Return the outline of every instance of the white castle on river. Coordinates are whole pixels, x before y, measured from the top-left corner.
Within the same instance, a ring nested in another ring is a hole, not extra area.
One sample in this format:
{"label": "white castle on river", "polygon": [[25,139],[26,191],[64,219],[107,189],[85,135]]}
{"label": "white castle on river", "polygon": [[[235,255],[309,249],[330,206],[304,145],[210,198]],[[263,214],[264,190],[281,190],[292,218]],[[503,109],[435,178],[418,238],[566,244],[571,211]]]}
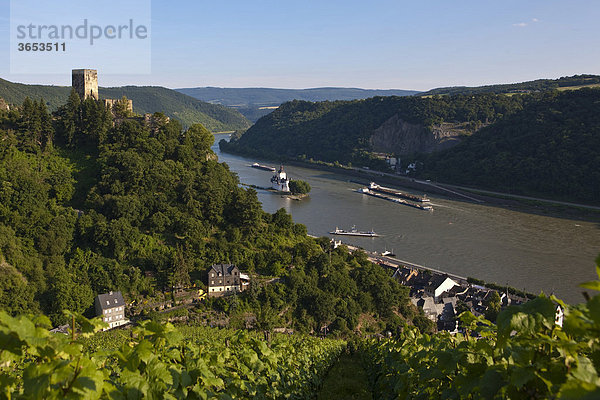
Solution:
{"label": "white castle on river", "polygon": [[272,187],[274,189],[283,192],[290,192],[289,185],[289,180],[285,171],[284,170],[283,165],[281,165],[279,171],[275,173],[271,179]]}

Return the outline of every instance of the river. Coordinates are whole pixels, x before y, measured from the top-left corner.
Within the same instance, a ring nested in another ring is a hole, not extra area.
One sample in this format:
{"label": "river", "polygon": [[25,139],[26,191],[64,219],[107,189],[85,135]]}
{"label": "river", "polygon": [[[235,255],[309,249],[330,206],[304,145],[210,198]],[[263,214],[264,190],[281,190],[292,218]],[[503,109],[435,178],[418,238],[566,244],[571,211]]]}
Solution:
{"label": "river", "polygon": [[[397,258],[466,277],[473,277],[537,293],[552,293],[571,303],[584,301],[578,284],[595,278],[594,261],[600,252],[600,227],[597,223],[526,213],[487,205],[467,203],[429,195],[434,212],[427,212],[354,192],[360,185],[350,182],[351,177],[329,172],[292,166],[284,166],[289,178],[307,181],[312,187],[309,199],[294,201],[263,190],[258,190],[258,197],[265,211],[272,213],[283,207],[293,216],[294,221],[306,225],[310,235],[333,237],[327,233],[337,228],[349,229],[354,225],[360,230],[373,230],[383,236],[376,238],[338,236],[346,243],[356,245],[370,251],[393,251]],[[257,159],[251,159],[219,152],[218,141],[229,136],[224,134],[216,134],[213,148],[221,162],[226,162],[242,183],[269,187],[272,173],[249,167],[253,162],[275,166],[273,162]]]}

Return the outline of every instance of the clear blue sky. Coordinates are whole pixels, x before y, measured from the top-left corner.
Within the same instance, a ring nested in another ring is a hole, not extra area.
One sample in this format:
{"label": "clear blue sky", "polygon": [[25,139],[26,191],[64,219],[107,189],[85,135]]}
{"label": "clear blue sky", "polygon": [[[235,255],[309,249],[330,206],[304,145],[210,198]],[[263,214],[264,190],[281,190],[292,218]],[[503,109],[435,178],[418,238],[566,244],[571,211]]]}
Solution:
{"label": "clear blue sky", "polygon": [[[585,73],[600,74],[600,0],[515,0],[493,1],[480,0],[372,1],[335,0],[275,1],[173,1],[153,0],[152,5],[152,73],[148,75],[109,75],[98,72],[101,86],[138,85],[160,85],[174,88],[200,86],[301,88],[327,86],[410,89],[422,90],[442,86],[504,83]],[[0,0],[0,77],[12,81],[64,85],[70,84],[70,70],[63,75],[10,75],[8,66],[9,0]],[[112,57],[109,53],[97,57]],[[68,14],[70,9],[60,10]]]}

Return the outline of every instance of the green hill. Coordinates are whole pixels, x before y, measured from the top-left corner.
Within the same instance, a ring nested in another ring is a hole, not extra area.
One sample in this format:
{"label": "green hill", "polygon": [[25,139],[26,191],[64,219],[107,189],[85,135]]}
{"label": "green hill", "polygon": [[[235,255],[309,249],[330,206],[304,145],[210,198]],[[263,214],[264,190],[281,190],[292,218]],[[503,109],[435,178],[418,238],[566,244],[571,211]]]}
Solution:
{"label": "green hill", "polygon": [[[100,98],[120,98],[124,95],[133,101],[134,111],[140,114],[147,113],[162,112],[169,117],[178,119],[185,126],[190,126],[195,123],[200,123],[213,132],[221,131],[242,130],[246,129],[250,126],[250,122],[238,112],[222,105],[206,103],[164,87],[149,87],[128,86],[116,88],[99,88]],[[0,98],[4,98],[8,104],[21,104],[26,97],[34,99],[43,98],[50,110],[55,110],[61,105],[65,103],[70,91],[70,87],[35,85],[30,85],[15,83],[0,79]]]}
{"label": "green hill", "polygon": [[[409,154],[420,151],[432,151],[437,147],[432,132],[442,126],[447,130],[453,129],[458,136],[467,135],[483,124],[491,122],[522,107],[522,97],[487,94],[478,96],[457,96],[440,98],[400,97],[378,97],[362,100],[312,103],[303,101],[294,101],[286,103],[270,114],[262,118],[237,140],[223,144],[225,150],[276,158],[280,157],[310,159],[332,162],[352,163],[372,167],[382,166],[370,153],[374,151],[403,154]],[[388,145],[389,141],[399,142],[398,148]],[[402,140],[419,145],[403,146]],[[381,128],[388,125],[393,122],[392,126],[380,133]],[[457,124],[447,128],[448,122]],[[374,141],[379,135],[384,139]]]}
{"label": "green hill", "polygon": [[262,118],[243,135],[221,145],[223,150],[279,160],[283,158],[343,163],[385,170],[390,168],[374,153],[385,153],[403,157],[404,167],[409,159],[421,162],[420,176],[440,181],[515,193],[598,204],[600,200],[600,157],[600,89],[586,89],[525,94],[516,97],[490,93],[424,97],[378,97],[366,100],[314,103],[297,101],[286,103],[272,113]]}
{"label": "green hill", "polygon": [[600,204],[600,89],[582,89],[577,91],[561,92],[555,91],[544,94],[539,100],[526,102],[523,109],[481,130],[451,149],[432,154],[424,160],[424,169],[420,175],[435,180],[535,196],[550,196],[566,200]]}
{"label": "green hill", "polygon": [[376,96],[409,96],[418,94],[418,91],[393,89],[389,90],[380,90],[353,88],[346,88],[328,87],[304,89],[249,88],[196,87],[198,88],[189,88],[175,89],[178,91],[200,100],[216,104],[221,104],[238,110],[250,120],[254,122],[259,118],[271,112],[274,108],[285,102],[295,100],[314,101],[328,101],[364,99]]}
{"label": "green hill", "polygon": [[562,77],[558,79],[542,79],[520,83],[502,84],[490,85],[475,87],[463,87],[465,86],[436,88],[420,94],[423,96],[438,95],[465,94],[488,93],[494,93],[498,94],[505,93],[525,93],[545,91],[557,89],[562,90],[572,88],[578,88],[586,86],[600,86],[600,76],[596,75],[576,75],[569,77]]}

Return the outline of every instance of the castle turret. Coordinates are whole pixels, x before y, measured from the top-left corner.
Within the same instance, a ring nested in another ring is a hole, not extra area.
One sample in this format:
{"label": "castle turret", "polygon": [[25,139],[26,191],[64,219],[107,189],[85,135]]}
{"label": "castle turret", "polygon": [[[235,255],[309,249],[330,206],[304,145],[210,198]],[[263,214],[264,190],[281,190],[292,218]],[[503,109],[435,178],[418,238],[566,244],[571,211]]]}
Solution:
{"label": "castle turret", "polygon": [[98,93],[98,83],[97,70],[93,69],[72,69],[72,86],[79,95],[82,100],[86,100],[89,96],[96,100],[100,99],[99,98]]}

